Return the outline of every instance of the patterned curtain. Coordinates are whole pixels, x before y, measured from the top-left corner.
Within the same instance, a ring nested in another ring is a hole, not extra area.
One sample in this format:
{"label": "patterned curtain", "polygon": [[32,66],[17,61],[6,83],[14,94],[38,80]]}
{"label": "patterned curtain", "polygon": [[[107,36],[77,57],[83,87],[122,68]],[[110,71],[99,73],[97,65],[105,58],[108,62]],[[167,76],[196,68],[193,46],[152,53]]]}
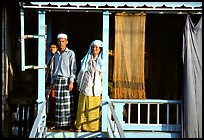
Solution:
{"label": "patterned curtain", "polygon": [[144,13],[131,14],[123,13],[116,13],[115,18],[115,44],[114,53],[115,51],[114,57],[113,80],[114,85],[113,86],[113,93],[111,98],[122,99],[146,99],[145,90],[144,63],[145,41],[145,34],[146,14]]}

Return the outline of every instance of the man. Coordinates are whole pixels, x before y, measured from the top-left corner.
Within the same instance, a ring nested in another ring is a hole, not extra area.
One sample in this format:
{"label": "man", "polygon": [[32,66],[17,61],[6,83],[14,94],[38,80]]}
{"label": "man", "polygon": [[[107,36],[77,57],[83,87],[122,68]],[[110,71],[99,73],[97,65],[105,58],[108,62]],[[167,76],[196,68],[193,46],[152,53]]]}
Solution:
{"label": "man", "polygon": [[[46,95],[46,100],[48,97],[48,108],[47,121],[48,125],[52,126],[50,127],[51,129],[55,127],[55,99],[54,90],[48,90],[47,94]],[[49,45],[49,51],[50,49],[51,56],[47,64],[46,75],[46,88],[49,89],[50,89],[51,78],[53,73],[53,68],[54,54],[57,52],[58,48],[57,44],[55,42],[51,42]],[[51,92],[51,97],[50,95]]]}
{"label": "man", "polygon": [[57,128],[68,129],[73,125],[73,113],[74,109],[73,104],[73,96],[71,91],[72,91],[74,83],[74,81],[76,77],[76,60],[74,51],[71,50],[67,48],[68,40],[67,34],[61,33],[57,35],[57,42],[59,49],[55,54],[54,57],[53,75],[51,81],[51,89],[54,89],[55,93],[56,109],[56,126]]}
{"label": "man", "polygon": [[55,42],[51,42],[49,45],[49,48],[51,55],[50,59],[48,60],[46,72],[46,87],[50,87],[51,79],[53,71],[53,66],[54,56],[58,49],[58,47],[56,43]]}

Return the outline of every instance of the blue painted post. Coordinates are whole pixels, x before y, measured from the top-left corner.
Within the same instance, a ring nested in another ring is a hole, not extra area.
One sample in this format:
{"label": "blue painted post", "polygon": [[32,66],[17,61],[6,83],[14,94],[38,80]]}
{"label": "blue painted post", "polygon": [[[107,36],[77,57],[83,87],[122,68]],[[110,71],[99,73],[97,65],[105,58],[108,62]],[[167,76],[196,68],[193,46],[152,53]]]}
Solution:
{"label": "blue painted post", "polygon": [[103,12],[103,42],[104,46],[103,48],[104,56],[103,54],[104,60],[104,67],[103,80],[102,99],[102,127],[101,131],[103,132],[107,132],[107,127],[108,127],[107,123],[108,121],[107,117],[108,113],[108,104],[105,104],[105,102],[109,99],[108,94],[108,57],[109,41],[109,12]]}
{"label": "blue painted post", "polygon": [[38,34],[40,35],[44,35],[44,37],[39,37],[38,42],[38,66],[42,68],[39,68],[38,71],[38,101],[37,99],[38,105],[38,113],[40,109],[40,107],[45,99],[45,66],[44,68],[45,64],[45,56],[46,44],[45,39],[46,41],[45,32],[45,11],[43,11],[39,10],[38,13]]}
{"label": "blue painted post", "polygon": [[20,10],[20,15],[21,29],[21,71],[25,71],[25,47],[24,32],[24,11],[21,7]]}
{"label": "blue painted post", "polygon": [[49,15],[47,15],[47,41],[46,39],[47,43],[46,49],[47,47],[46,52],[47,56],[46,54],[47,57],[46,60],[46,64],[48,62],[50,57],[51,57],[51,55],[49,47],[49,44],[52,40],[53,42],[52,37],[52,25],[51,16]]}

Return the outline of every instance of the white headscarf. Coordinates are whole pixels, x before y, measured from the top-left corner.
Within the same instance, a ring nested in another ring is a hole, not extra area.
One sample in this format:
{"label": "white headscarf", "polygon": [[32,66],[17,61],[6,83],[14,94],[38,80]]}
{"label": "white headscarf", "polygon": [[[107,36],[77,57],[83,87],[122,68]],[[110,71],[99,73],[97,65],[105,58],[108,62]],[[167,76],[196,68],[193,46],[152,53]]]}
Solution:
{"label": "white headscarf", "polygon": [[91,55],[93,45],[95,45],[99,47],[101,47],[101,51],[98,57],[97,62],[96,68],[97,70],[102,72],[103,70],[103,51],[102,47],[103,49],[103,45],[102,41],[98,40],[94,40],[89,46],[89,49],[87,53],[83,59],[81,61],[81,71],[83,72],[87,71],[88,67],[87,69],[88,65],[88,62],[92,54]]}

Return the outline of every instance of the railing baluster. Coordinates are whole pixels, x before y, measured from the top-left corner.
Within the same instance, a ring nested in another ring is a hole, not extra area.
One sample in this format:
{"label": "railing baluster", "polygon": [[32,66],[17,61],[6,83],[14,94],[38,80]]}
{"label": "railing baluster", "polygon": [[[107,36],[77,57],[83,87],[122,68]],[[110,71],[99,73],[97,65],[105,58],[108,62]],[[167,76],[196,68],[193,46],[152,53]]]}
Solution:
{"label": "railing baluster", "polygon": [[157,124],[161,123],[159,121],[160,115],[159,117],[160,108],[160,104],[157,104]]}
{"label": "railing baluster", "polygon": [[179,124],[179,104],[176,104],[176,124]]}
{"label": "railing baluster", "polygon": [[148,103],[147,106],[147,124],[151,123],[150,122],[150,103]]}
{"label": "railing baluster", "polygon": [[128,125],[130,123],[130,119],[131,109],[131,103],[128,103]]}
{"label": "railing baluster", "polygon": [[138,103],[138,124],[140,124],[140,103]]}
{"label": "railing baluster", "polygon": [[167,124],[169,124],[169,103],[167,103]]}

